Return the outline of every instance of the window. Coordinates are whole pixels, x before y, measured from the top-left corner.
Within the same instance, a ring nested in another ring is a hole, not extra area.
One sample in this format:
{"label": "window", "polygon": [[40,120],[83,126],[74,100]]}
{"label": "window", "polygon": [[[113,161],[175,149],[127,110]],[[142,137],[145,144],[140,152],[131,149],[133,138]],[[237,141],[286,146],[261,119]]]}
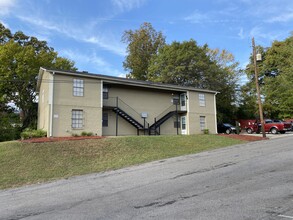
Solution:
{"label": "window", "polygon": [[179,103],[179,97],[173,97],[173,100],[172,101],[174,105],[178,105]]}
{"label": "window", "polygon": [[83,96],[84,94],[84,81],[79,79],[73,79],[73,96]]}
{"label": "window", "polygon": [[181,128],[182,130],[186,130],[186,118],[187,117],[183,116],[181,118],[181,123],[182,127]]}
{"label": "window", "polygon": [[186,106],[186,93],[182,93],[181,95],[180,93],[180,102],[181,106]]}
{"label": "window", "polygon": [[83,128],[83,110],[72,110],[72,128],[77,129]]}
{"label": "window", "polygon": [[174,128],[180,128],[180,119],[178,116],[178,120],[177,122],[176,118],[175,116],[174,123]]}
{"label": "window", "polygon": [[205,106],[205,94],[199,94],[199,105],[201,106]]}
{"label": "window", "polygon": [[206,127],[205,116],[200,116],[200,129],[202,130],[206,129]]}
{"label": "window", "polygon": [[102,124],[103,127],[108,127],[108,114],[109,113],[105,112],[103,113]]}
{"label": "window", "polygon": [[108,89],[109,91],[108,87],[103,87],[103,99],[108,99]]}

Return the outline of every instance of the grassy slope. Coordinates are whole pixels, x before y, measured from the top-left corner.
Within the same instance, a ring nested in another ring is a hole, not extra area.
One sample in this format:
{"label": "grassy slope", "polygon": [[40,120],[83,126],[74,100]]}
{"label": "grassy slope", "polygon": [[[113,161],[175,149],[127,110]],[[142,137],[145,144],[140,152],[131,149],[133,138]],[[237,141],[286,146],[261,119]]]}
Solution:
{"label": "grassy slope", "polygon": [[196,135],[194,136],[159,136],[151,137],[147,136],[133,137],[125,137],[98,139],[94,140],[70,141],[44,143],[32,143],[6,142],[0,143],[0,189],[51,180],[61,178],[71,177],[70,176],[116,169],[136,164],[172,157],[199,152],[236,144],[243,143],[242,141],[232,139],[215,135]]}

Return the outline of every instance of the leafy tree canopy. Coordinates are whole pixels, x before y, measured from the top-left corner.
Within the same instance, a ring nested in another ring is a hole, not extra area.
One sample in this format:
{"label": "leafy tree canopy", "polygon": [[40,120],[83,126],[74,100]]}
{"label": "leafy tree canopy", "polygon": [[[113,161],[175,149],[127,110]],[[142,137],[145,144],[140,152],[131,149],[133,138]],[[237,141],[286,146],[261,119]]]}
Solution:
{"label": "leafy tree canopy", "polygon": [[[276,118],[293,118],[293,48],[293,34],[283,41],[274,41],[271,47],[265,48],[257,46],[255,50],[262,54],[262,61],[258,62],[257,67],[259,75],[259,80],[260,88],[263,99],[263,109],[265,117]],[[247,66],[246,71],[249,81],[246,86],[246,88],[250,88],[249,94],[251,95],[250,99],[255,100],[254,74],[253,57],[250,57],[250,62]],[[250,102],[250,106],[242,106],[245,111],[252,107],[253,102]],[[245,99],[249,99],[248,95]]]}
{"label": "leafy tree canopy", "polygon": [[139,29],[134,31],[130,30],[125,31],[122,37],[122,42],[127,43],[127,51],[128,55],[123,63],[124,68],[130,72],[127,77],[141,80],[145,80],[147,79],[149,63],[153,55],[157,54],[158,50],[165,44],[165,38],[162,33],[163,32],[158,32],[154,29],[150,23],[145,22],[141,25]]}
{"label": "leafy tree canopy", "polygon": [[20,108],[23,113],[23,128],[33,125],[36,121],[36,85],[38,72],[41,66],[52,68],[71,70],[77,70],[74,66],[74,62],[65,58],[59,57],[57,52],[52,48],[48,46],[46,41],[41,41],[34,37],[25,35],[23,32],[19,31],[13,34],[12,34],[10,30],[6,28],[0,22],[0,97],[2,97],[4,104],[13,101],[18,108]]}
{"label": "leafy tree canopy", "polygon": [[264,105],[265,111],[273,117],[288,118],[293,118],[293,35],[292,35],[283,41],[274,41],[272,45],[266,52],[266,56],[264,62],[264,66],[263,71],[265,75],[264,78],[264,86],[265,101]]}
{"label": "leafy tree canopy", "polygon": [[195,40],[191,39],[191,40],[182,42],[182,43],[176,41],[169,45],[166,45],[159,50],[158,54],[154,55],[149,66],[149,72],[147,76],[148,80],[157,82],[170,83],[185,86],[192,86],[198,88],[213,90],[221,92],[217,96],[217,103],[218,117],[219,121],[232,121],[235,117],[236,109],[235,105],[236,101],[236,91],[238,75],[239,75],[238,64],[234,60],[234,56],[225,50],[214,49],[216,50],[209,49],[208,45],[198,46]]}

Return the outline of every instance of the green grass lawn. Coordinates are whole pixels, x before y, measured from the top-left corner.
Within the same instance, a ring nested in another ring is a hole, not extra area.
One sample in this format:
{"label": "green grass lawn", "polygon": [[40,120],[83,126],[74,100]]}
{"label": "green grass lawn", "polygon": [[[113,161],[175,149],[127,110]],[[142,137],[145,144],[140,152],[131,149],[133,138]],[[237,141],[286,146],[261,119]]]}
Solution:
{"label": "green grass lawn", "polygon": [[71,141],[40,143],[22,143],[17,141],[0,143],[0,189],[47,181],[57,179],[70,177],[71,176],[104,171],[111,170],[151,161],[183,155],[196,153],[227,146],[238,144],[244,142],[238,140],[216,135],[194,135],[192,136],[146,136],[124,137]]}

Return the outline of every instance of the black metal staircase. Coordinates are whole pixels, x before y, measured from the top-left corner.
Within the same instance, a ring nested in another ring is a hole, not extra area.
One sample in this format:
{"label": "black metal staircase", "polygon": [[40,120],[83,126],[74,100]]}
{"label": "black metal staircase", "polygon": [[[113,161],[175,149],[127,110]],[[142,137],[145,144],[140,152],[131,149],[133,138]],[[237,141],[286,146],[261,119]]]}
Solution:
{"label": "black metal staircase", "polygon": [[133,126],[138,129],[144,129],[144,126],[128,114],[124,111],[118,107],[114,107],[113,110],[116,113],[121,117],[124,119]]}
{"label": "black metal staircase", "polygon": [[176,113],[176,111],[171,111],[167,113],[162,117],[158,120],[155,119],[154,125],[153,123],[149,128],[149,135],[160,135],[160,126],[171,117],[175,115]]}

